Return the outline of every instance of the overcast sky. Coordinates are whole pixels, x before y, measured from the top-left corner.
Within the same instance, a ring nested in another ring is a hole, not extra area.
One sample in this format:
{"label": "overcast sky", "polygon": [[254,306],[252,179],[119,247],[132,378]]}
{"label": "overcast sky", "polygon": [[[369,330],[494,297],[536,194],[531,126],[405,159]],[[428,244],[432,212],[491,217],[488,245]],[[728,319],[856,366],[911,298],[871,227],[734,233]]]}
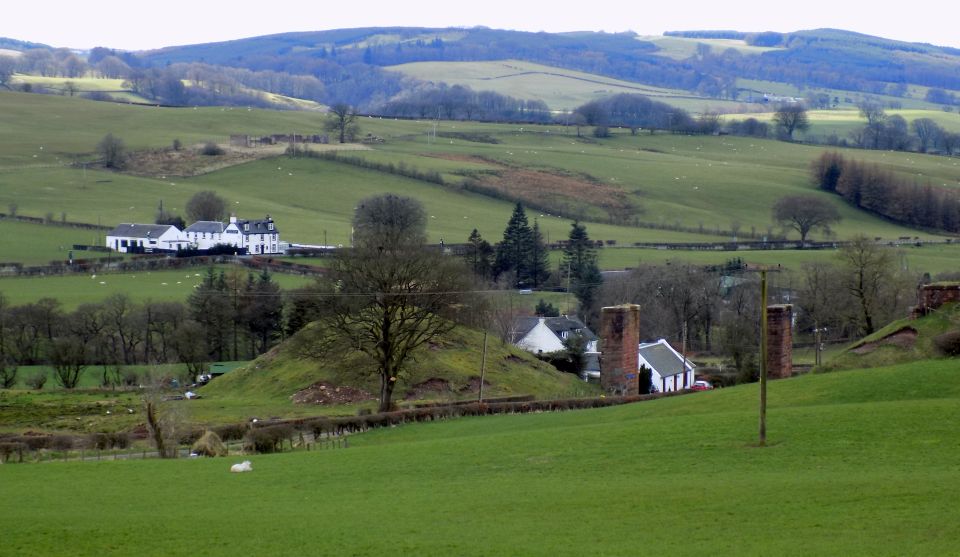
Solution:
{"label": "overcast sky", "polygon": [[960,47],[960,35],[957,31],[958,3],[936,0],[891,9],[877,2],[839,0],[767,1],[669,0],[660,2],[592,0],[579,5],[573,2],[522,0],[439,1],[433,0],[371,0],[351,2],[324,0],[241,1],[197,0],[166,0],[154,3],[125,0],[8,0],[0,11],[0,36],[64,47],[87,49],[96,46],[135,50],[233,39],[284,32],[375,26],[470,27],[480,25],[495,28],[551,32],[584,30],[616,32],[630,30],[642,34],[658,35],[667,30],[716,29],[791,31],[827,27],[850,30],[894,39]]}

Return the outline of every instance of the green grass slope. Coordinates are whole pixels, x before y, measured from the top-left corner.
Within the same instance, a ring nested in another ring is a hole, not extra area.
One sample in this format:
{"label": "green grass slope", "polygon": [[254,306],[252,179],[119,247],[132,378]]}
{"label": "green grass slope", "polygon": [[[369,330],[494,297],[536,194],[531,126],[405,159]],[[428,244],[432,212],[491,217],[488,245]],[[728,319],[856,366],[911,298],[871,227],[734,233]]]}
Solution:
{"label": "green grass slope", "polygon": [[[331,355],[321,361],[300,356],[303,332],[252,362],[213,381],[202,389],[205,399],[198,402],[215,406],[222,400],[241,400],[256,404],[281,402],[288,405],[292,394],[319,381],[362,389],[375,396],[379,389],[378,377],[357,371],[346,356]],[[401,402],[404,398],[453,400],[476,397],[476,383],[480,374],[483,334],[469,328],[459,327],[419,350],[414,362],[408,366],[409,374],[398,381],[394,399]],[[534,395],[538,398],[567,398],[597,394],[597,388],[581,381],[574,375],[560,372],[523,351],[492,338],[488,342],[484,397]],[[433,379],[440,379],[448,383],[450,389],[436,390],[418,390],[417,386]],[[343,408],[331,408],[327,411],[342,412]]]}
{"label": "green grass slope", "polygon": [[594,74],[518,60],[498,60],[474,62],[413,62],[385,68],[420,80],[468,86],[477,91],[491,91],[521,99],[543,100],[553,111],[570,111],[590,101],[620,93],[643,94],[669,104],[695,112],[701,112],[708,108],[736,109],[740,104],[735,102],[698,96],[687,91],[658,87]]}
{"label": "green grass slope", "polygon": [[946,332],[960,329],[960,304],[947,304],[927,315],[914,320],[906,318],[895,321],[872,334],[856,342],[823,366],[823,370],[853,369],[909,362],[921,359],[943,357],[934,344],[935,337]]}
{"label": "green grass slope", "polygon": [[265,554],[278,555],[590,555],[954,555],[960,540],[957,422],[960,417],[960,379],[954,362],[921,362],[909,365],[775,381],[770,384],[769,448],[755,448],[757,384],[608,409],[456,420],[383,430],[352,438],[349,449],[251,457],[253,473],[230,474],[227,467],[241,458],[176,461],[62,463],[0,466],[3,551],[19,555],[168,555],[188,552],[209,555]]}

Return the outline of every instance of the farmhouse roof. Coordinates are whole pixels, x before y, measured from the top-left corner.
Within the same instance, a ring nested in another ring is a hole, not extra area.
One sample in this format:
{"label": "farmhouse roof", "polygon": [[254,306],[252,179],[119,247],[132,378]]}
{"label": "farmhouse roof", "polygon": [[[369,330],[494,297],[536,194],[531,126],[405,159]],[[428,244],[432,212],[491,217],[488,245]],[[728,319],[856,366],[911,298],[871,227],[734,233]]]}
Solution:
{"label": "farmhouse roof", "polygon": [[660,339],[659,341],[652,343],[639,344],[639,354],[642,359],[659,374],[662,376],[676,375],[687,369],[693,369],[694,365],[687,358],[685,367],[683,356],[677,352],[669,345],[665,339]]}
{"label": "farmhouse roof", "polygon": [[187,233],[222,233],[226,227],[224,223],[217,221],[196,221],[184,230]]}
{"label": "farmhouse roof", "polygon": [[242,234],[246,235],[255,234],[268,234],[279,233],[279,231],[276,227],[272,218],[268,214],[265,219],[238,220],[237,224],[240,229]]}
{"label": "farmhouse roof", "polygon": [[[583,335],[587,342],[597,340],[596,335],[581,321],[575,317],[562,316],[560,317],[550,317],[544,318],[544,324],[559,338],[564,339],[564,333],[569,333],[576,332]],[[530,317],[519,317],[514,320],[513,327],[511,333],[511,343],[517,343],[529,334],[538,324],[541,318],[534,316]]]}
{"label": "farmhouse roof", "polygon": [[158,238],[172,228],[176,230],[176,226],[170,225],[142,224],[131,223],[121,223],[108,233],[107,236],[142,238]]}

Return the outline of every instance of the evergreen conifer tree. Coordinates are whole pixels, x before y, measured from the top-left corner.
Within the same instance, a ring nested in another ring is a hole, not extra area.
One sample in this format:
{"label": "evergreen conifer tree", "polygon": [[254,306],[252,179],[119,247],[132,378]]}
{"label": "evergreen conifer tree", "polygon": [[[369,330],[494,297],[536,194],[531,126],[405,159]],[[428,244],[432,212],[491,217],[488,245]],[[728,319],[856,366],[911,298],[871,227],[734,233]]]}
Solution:
{"label": "evergreen conifer tree", "polygon": [[497,245],[493,276],[498,277],[511,272],[514,276],[514,286],[519,287],[524,287],[529,276],[529,259],[531,230],[522,204],[518,202],[512,214],[504,231],[503,240]]}
{"label": "evergreen conifer tree", "polygon": [[597,261],[597,254],[595,246],[588,236],[585,226],[576,221],[572,225],[562,258],[560,271],[563,278],[569,280],[570,291],[577,297],[582,313],[586,312],[593,302],[596,291],[602,281]]}

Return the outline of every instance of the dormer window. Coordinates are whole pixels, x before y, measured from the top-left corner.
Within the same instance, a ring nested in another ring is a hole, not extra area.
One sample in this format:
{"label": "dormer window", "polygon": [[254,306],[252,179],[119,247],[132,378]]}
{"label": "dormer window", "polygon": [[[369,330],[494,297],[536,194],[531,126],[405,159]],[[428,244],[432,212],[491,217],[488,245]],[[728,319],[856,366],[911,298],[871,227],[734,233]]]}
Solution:
{"label": "dormer window", "polygon": [[273,222],[269,222],[268,225],[268,229],[272,231],[274,229],[274,225]]}
{"label": "dormer window", "polygon": [[244,223],[244,231],[250,232],[249,231],[249,223]]}

